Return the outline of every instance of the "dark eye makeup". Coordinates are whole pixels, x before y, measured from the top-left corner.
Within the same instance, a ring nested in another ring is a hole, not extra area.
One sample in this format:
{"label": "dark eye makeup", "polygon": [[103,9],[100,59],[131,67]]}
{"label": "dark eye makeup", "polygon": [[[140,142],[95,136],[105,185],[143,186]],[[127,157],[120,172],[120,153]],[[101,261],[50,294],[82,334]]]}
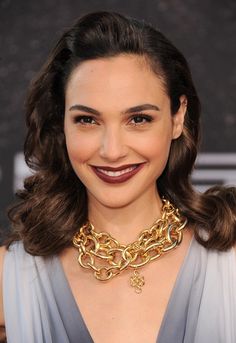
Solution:
{"label": "dark eye makeup", "polygon": [[[153,117],[151,115],[145,114],[135,114],[137,115],[132,115],[130,118],[130,122],[134,121],[132,124],[136,126],[139,125],[141,125],[152,122],[153,121]],[[73,117],[73,122],[77,124],[86,125],[91,125],[95,124],[92,122],[94,121],[96,125],[96,120],[93,116],[81,115],[77,115]]]}
{"label": "dark eye makeup", "polygon": [[84,125],[91,124],[91,121],[95,119],[91,116],[78,115],[74,117],[73,116],[73,121],[74,123],[78,123]]}
{"label": "dark eye makeup", "polygon": [[145,114],[139,114],[131,116],[131,120],[135,120],[136,122],[133,124],[143,124],[148,123],[153,121],[153,117],[149,115]]}

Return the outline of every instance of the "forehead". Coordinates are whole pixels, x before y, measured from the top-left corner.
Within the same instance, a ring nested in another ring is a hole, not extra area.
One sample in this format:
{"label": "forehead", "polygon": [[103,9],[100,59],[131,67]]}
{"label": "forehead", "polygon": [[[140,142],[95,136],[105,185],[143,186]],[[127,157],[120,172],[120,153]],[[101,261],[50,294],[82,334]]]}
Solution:
{"label": "forehead", "polygon": [[132,102],[138,102],[140,97],[141,97],[147,101],[166,96],[163,80],[153,72],[144,57],[133,55],[118,55],[118,56],[107,58],[102,58],[83,62],[73,70],[69,78],[66,89],[66,101],[82,100],[88,102],[96,100],[109,99],[109,101],[114,98],[118,101],[124,101],[128,99]]}

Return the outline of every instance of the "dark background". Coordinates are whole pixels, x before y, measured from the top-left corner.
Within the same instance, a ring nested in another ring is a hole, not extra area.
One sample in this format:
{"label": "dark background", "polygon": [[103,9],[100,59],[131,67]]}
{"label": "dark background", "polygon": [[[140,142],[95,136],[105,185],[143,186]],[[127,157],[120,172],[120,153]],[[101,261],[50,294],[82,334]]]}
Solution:
{"label": "dark background", "polygon": [[[236,169],[236,109],[235,96],[236,74],[235,62],[236,42],[236,1],[232,0],[224,1],[219,0],[209,1],[190,0],[186,1],[179,0],[119,1],[112,0],[108,1],[54,0],[43,0],[39,1],[27,0],[22,1],[0,0],[0,169],[0,226],[8,227],[5,215],[5,209],[13,199],[13,188],[14,178],[18,171],[14,169],[14,160],[16,153],[21,152],[25,133],[23,104],[25,95],[30,81],[45,60],[52,47],[62,32],[74,22],[77,17],[96,10],[112,10],[148,21],[158,28],[183,52],[190,64],[194,80],[202,102],[202,114],[203,136],[201,152],[211,156],[215,155],[213,166],[214,170],[224,165],[225,170],[231,169],[231,176]],[[205,160],[212,160],[205,154]],[[226,155],[227,163],[223,162]],[[208,176],[213,174],[209,171]]]}

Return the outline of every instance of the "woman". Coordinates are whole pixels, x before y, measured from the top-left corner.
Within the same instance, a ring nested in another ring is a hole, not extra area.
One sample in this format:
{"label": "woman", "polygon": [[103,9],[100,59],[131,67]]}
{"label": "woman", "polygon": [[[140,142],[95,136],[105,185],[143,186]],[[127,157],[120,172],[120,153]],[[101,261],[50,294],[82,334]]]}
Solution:
{"label": "woman", "polygon": [[215,187],[203,194],[196,193],[191,184],[190,177],[198,148],[200,104],[186,60],[178,50],[157,30],[145,23],[113,12],[96,12],[83,16],[60,39],[30,90],[27,103],[27,118],[28,132],[25,145],[25,159],[35,173],[25,181],[24,189],[18,193],[21,201],[11,209],[9,216],[12,222],[13,230],[1,251],[2,270],[2,291],[1,324],[5,325],[8,342],[102,342],[178,342],[236,342],[236,334],[234,326],[236,316],[236,260],[234,248],[236,237],[236,193],[234,188]]}

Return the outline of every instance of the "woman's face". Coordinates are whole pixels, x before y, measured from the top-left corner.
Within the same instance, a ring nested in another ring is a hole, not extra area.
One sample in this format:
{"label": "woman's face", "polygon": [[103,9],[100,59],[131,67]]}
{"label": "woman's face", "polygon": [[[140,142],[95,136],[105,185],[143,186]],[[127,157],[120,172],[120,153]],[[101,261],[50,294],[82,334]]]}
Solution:
{"label": "woman's face", "polygon": [[[64,128],[69,158],[73,168],[78,177],[86,187],[89,201],[97,201],[107,207],[122,207],[138,199],[150,197],[156,192],[156,181],[163,171],[167,162],[172,139],[178,138],[182,131],[184,116],[186,105],[184,95],[180,99],[181,103],[179,111],[171,117],[170,100],[166,94],[162,81],[149,68],[141,57],[134,55],[120,55],[115,57],[99,59],[84,62],[74,69],[67,83],[65,98],[65,117]],[[123,169],[117,172],[116,168]],[[115,170],[109,171],[109,167]]]}

